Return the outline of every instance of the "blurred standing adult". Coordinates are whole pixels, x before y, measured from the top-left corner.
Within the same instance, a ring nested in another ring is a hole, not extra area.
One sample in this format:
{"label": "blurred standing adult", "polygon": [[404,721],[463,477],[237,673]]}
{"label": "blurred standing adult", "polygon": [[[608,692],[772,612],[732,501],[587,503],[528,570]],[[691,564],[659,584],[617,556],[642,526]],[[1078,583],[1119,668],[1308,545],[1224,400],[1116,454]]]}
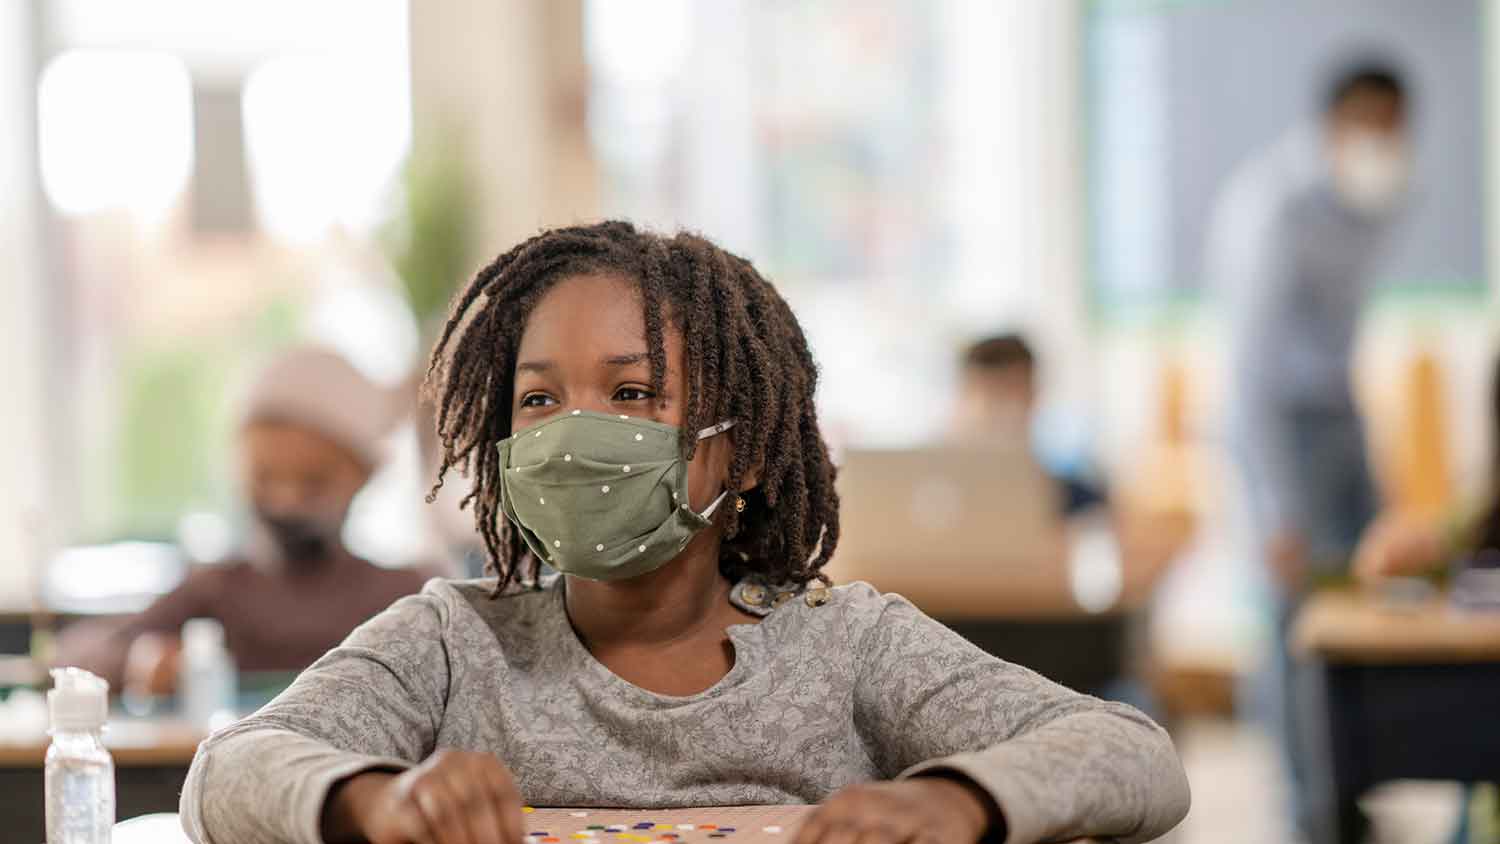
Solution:
{"label": "blurred standing adult", "polygon": [[[1399,71],[1384,63],[1360,63],[1336,75],[1329,86],[1319,120],[1295,128],[1242,164],[1227,182],[1215,207],[1207,250],[1208,270],[1227,304],[1230,333],[1231,437],[1248,485],[1257,556],[1263,560],[1272,589],[1277,643],[1266,696],[1273,720],[1285,739],[1295,794],[1310,794],[1309,764],[1318,764],[1300,740],[1285,633],[1303,594],[1320,580],[1346,574],[1356,545],[1377,511],[1377,497],[1369,468],[1364,429],[1351,384],[1351,359],[1360,313],[1372,290],[1371,263],[1388,239],[1407,192],[1411,165],[1408,93]],[[1313,806],[1302,800],[1297,819],[1305,834],[1316,836]]]}

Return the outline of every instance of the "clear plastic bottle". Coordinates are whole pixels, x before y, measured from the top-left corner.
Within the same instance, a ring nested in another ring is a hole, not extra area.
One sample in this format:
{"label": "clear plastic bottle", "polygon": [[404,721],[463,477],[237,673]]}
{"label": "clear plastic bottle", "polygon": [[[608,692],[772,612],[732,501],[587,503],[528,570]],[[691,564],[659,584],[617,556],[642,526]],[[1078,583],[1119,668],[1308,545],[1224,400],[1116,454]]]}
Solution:
{"label": "clear plastic bottle", "polygon": [[45,757],[46,844],[108,844],[115,819],[115,786],[113,760],[100,739],[106,718],[108,683],[101,678],[79,668],[52,669],[54,687],[48,694],[52,741]]}
{"label": "clear plastic bottle", "polygon": [[181,685],[183,713],[187,719],[204,729],[215,729],[233,720],[236,694],[236,667],[225,643],[224,628],[218,620],[207,618],[194,618],[187,621],[182,630],[183,645]]}

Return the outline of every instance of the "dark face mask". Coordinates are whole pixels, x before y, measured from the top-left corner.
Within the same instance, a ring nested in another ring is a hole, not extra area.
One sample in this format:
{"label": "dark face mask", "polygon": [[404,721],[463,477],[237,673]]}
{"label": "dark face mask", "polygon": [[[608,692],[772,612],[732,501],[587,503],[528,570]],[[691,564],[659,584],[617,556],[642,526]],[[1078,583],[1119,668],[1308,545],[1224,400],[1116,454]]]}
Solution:
{"label": "dark face mask", "polygon": [[263,512],[256,514],[286,562],[297,564],[313,563],[330,557],[337,546],[336,538],[328,528],[313,519],[301,517],[273,516]]}

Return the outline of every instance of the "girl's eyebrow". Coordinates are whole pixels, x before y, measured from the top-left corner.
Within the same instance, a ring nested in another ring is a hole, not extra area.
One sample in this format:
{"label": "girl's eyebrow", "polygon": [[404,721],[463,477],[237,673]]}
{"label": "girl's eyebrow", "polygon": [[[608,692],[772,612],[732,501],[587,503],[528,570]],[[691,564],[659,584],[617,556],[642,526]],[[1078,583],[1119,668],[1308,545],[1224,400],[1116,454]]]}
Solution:
{"label": "girl's eyebrow", "polygon": [[[649,355],[645,352],[610,355],[601,360],[603,365],[616,368],[634,365],[649,361]],[[516,366],[516,372],[528,372],[545,373],[557,368],[556,362],[549,360],[541,360],[539,361],[521,361]]]}
{"label": "girl's eyebrow", "polygon": [[603,362],[605,366],[619,367],[635,365],[649,360],[649,355],[643,351],[638,353],[614,355],[604,358]]}

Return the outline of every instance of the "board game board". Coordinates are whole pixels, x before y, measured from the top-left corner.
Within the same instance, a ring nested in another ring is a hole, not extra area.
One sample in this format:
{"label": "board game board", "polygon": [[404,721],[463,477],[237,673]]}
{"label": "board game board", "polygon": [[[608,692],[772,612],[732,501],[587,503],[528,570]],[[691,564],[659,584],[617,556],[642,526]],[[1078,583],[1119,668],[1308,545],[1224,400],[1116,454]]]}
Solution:
{"label": "board game board", "polygon": [[815,806],[795,805],[771,805],[657,810],[528,808],[523,815],[529,840],[535,844],[790,844],[798,827]]}
{"label": "board game board", "polygon": [[[530,844],[790,844],[799,826],[816,806],[804,805],[763,805],[659,810],[527,808],[522,811]],[[1109,839],[1078,839],[1071,844],[1114,844]]]}

